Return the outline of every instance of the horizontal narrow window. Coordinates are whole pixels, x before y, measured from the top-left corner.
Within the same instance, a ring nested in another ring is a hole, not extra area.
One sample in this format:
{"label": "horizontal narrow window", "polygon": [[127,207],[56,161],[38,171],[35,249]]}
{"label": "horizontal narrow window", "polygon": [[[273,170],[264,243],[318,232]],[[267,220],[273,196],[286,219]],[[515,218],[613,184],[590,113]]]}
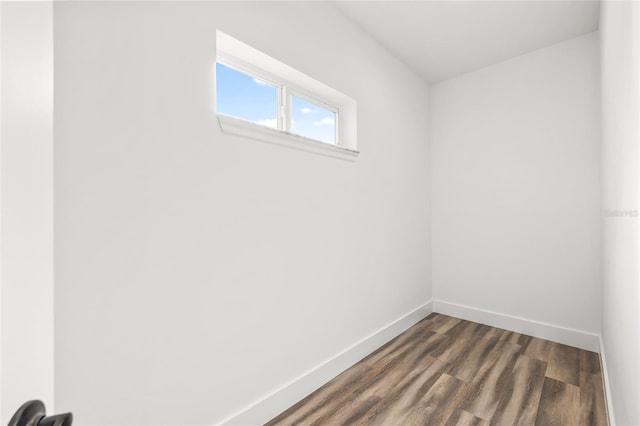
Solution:
{"label": "horizontal narrow window", "polygon": [[[223,131],[313,152],[346,159],[355,159],[358,153],[356,146],[356,106],[354,100],[306,75],[219,31],[217,35],[216,82],[216,111]],[[283,135],[280,139],[274,134],[261,132],[259,128],[270,128]],[[335,148],[322,148],[329,145]]]}

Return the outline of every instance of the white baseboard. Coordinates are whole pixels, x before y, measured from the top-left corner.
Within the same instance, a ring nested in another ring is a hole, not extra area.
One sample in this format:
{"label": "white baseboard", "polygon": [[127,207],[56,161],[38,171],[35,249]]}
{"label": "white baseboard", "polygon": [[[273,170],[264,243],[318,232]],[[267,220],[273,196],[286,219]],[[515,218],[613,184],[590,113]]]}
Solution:
{"label": "white baseboard", "polygon": [[433,300],[433,310],[436,312],[467,320],[532,336],[584,349],[595,352],[600,352],[600,338],[598,335],[583,331],[568,328],[532,320],[499,313],[439,300]]}
{"label": "white baseboard", "polygon": [[300,400],[369,354],[397,336],[433,312],[433,302],[429,301],[357,342],[331,358],[271,392],[248,406],[218,422],[217,425],[250,425],[263,424]]}
{"label": "white baseboard", "polygon": [[605,395],[606,409],[609,421],[609,426],[614,426],[616,425],[610,388],[609,378],[606,361],[604,344],[601,336],[599,336],[600,354],[601,369],[602,373]]}

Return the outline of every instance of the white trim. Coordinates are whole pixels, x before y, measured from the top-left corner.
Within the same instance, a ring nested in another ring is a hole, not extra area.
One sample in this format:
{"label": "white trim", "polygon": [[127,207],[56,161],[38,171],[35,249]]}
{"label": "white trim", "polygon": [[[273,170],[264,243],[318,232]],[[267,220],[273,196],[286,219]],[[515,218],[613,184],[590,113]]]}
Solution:
{"label": "white trim", "polygon": [[605,402],[606,410],[609,422],[609,426],[614,426],[616,425],[614,413],[613,408],[613,402],[611,396],[609,377],[606,360],[605,353],[604,345],[603,341],[602,336],[599,336],[600,355],[601,369],[603,381],[605,397]]}
{"label": "white trim", "polygon": [[263,424],[300,400],[366,356],[423,319],[433,311],[431,300],[362,339],[331,358],[279,387],[263,397],[233,414],[219,421],[215,425],[244,425]]}
{"label": "white trim", "polygon": [[355,161],[360,152],[336,145],[322,142],[311,139],[298,135],[271,128],[223,114],[217,114],[218,119],[222,132],[238,136],[245,137],[260,141],[295,149],[349,161]]}
{"label": "white trim", "polygon": [[459,318],[513,331],[524,334],[596,352],[600,352],[599,336],[596,334],[532,320],[453,303],[439,300],[434,300],[434,311]]}

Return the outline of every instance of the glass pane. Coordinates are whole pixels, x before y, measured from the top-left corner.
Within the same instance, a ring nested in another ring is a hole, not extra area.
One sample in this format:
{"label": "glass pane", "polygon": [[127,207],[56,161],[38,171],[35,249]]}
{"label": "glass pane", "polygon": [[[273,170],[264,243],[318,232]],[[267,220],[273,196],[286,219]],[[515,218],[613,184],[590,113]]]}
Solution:
{"label": "glass pane", "polygon": [[216,90],[217,112],[226,114],[277,129],[277,111],[278,89],[275,87],[249,75],[235,70],[216,62]]}
{"label": "glass pane", "polygon": [[334,112],[308,101],[302,99],[295,96],[291,96],[291,112],[292,116],[291,127],[291,132],[302,136],[328,143],[336,144],[336,126],[335,121],[336,117]]}

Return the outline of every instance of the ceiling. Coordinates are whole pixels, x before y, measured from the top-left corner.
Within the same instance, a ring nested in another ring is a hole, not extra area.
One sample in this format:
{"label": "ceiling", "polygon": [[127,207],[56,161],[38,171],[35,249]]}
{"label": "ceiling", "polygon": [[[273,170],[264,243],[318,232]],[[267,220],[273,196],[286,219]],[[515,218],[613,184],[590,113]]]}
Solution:
{"label": "ceiling", "polygon": [[600,4],[597,0],[589,1],[454,1],[450,0],[432,1],[406,1],[388,0],[384,1],[334,1],[335,6],[346,16],[430,83],[453,77],[471,71],[584,34],[597,30],[599,17]]}

